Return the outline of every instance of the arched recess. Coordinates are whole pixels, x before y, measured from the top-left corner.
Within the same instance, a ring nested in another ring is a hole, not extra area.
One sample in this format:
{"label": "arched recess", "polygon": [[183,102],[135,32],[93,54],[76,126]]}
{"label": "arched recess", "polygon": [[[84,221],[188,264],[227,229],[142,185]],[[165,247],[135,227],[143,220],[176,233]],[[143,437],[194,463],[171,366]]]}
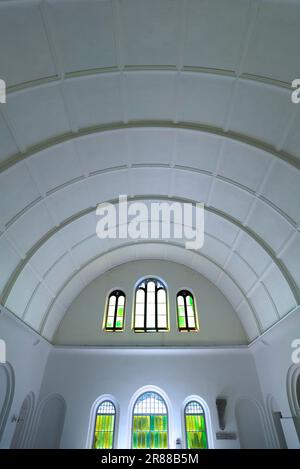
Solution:
{"label": "arched recess", "polygon": [[116,411],[115,419],[114,438],[114,448],[118,448],[118,430],[119,426],[120,408],[118,403],[114,396],[109,394],[103,394],[97,398],[92,405],[90,414],[87,434],[86,447],[87,449],[91,449],[93,445],[94,432],[95,428],[95,423],[97,411],[99,407],[104,401],[108,401],[112,402],[115,407]]}
{"label": "arched recess", "polygon": [[60,448],[60,444],[64,423],[66,411],[66,404],[64,398],[58,394],[51,394],[41,401],[38,407],[36,417],[34,423],[34,431],[32,447],[36,449],[56,449]]}
{"label": "arched recess", "polygon": [[270,426],[272,435],[272,442],[275,448],[287,449],[287,445],[286,441],[281,422],[282,415],[280,409],[276,400],[272,395],[268,395],[266,401],[266,405],[268,412],[268,417],[270,422]]}
{"label": "arched recess", "polygon": [[289,369],[287,375],[287,394],[291,412],[293,418],[299,441],[300,443],[300,365],[293,364]]}
{"label": "arched recess", "polygon": [[186,397],[183,402],[181,408],[181,412],[182,434],[182,438],[183,448],[187,448],[186,434],[185,427],[185,408],[188,403],[192,401],[195,401],[199,403],[203,409],[205,416],[206,429],[208,445],[209,450],[214,448],[214,441],[213,436],[211,416],[209,407],[206,401],[201,397],[197,395],[191,395]]}
{"label": "arched recess", "polygon": [[267,434],[267,423],[261,406],[254,400],[250,398],[244,397],[237,401],[235,408],[235,413],[241,449],[266,449],[270,447]]}
{"label": "arched recess", "polygon": [[17,449],[26,447],[29,441],[30,437],[30,433],[33,415],[35,402],[35,396],[33,392],[30,392],[25,398],[18,414],[18,419],[12,439],[10,446],[11,449]]}
{"label": "arched recess", "polygon": [[[127,243],[109,252],[105,253],[90,260],[83,266],[81,271],[72,276],[61,289],[58,293],[57,297],[51,305],[52,313],[46,315],[41,332],[51,341],[62,319],[67,307],[62,308],[59,299],[64,304],[70,304],[78,294],[80,286],[78,283],[78,277],[84,275],[89,283],[102,274],[106,270],[137,259],[163,259],[175,262],[191,267],[213,283],[215,283],[217,275],[222,274],[226,280],[226,284],[231,286],[231,292],[235,294],[233,299],[228,293],[228,289],[223,288],[222,284],[219,288],[235,309],[239,312],[242,307],[246,308],[249,314],[247,323],[248,325],[253,311],[250,304],[239,286],[230,275],[223,270],[217,263],[207,256],[188,251],[173,243],[167,243],[159,244],[151,242],[147,243],[137,243],[135,244]],[[259,334],[253,318],[252,327],[254,334]],[[244,315],[239,314],[240,319],[244,325]],[[147,250],[147,254],[141,252]],[[246,331],[247,334],[247,328],[244,326]]]}
{"label": "arched recess", "polygon": [[140,396],[147,392],[152,392],[158,394],[163,400],[167,408],[168,420],[168,448],[171,449],[175,447],[175,443],[173,437],[173,429],[172,425],[173,419],[173,411],[170,399],[163,389],[157,386],[153,385],[148,385],[140,388],[134,393],[131,399],[128,407],[127,428],[129,428],[127,444],[128,444],[127,448],[132,448],[132,443],[133,421],[133,413],[136,402]]}
{"label": "arched recess", "polygon": [[8,363],[0,364],[0,442],[1,442],[11,407],[14,395],[15,385],[15,379],[14,372],[12,366]]}

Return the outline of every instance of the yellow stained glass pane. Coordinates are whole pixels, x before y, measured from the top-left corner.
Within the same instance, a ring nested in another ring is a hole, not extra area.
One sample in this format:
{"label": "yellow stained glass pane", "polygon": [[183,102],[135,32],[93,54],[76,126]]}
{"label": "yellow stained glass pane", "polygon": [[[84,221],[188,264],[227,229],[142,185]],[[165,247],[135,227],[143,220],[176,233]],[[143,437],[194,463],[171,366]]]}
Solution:
{"label": "yellow stained glass pane", "polygon": [[97,415],[96,420],[95,428],[94,443],[93,447],[97,449],[112,449],[113,445],[114,421],[115,417],[114,415],[100,414],[102,415]]}

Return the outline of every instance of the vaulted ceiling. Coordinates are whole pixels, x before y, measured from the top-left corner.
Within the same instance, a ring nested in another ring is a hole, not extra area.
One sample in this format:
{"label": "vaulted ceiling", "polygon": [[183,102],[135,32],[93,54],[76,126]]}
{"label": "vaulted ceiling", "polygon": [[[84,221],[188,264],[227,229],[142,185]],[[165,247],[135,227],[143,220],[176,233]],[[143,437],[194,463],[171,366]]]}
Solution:
{"label": "vaulted ceiling", "polygon": [[[180,262],[200,272],[220,288],[236,311],[251,342],[295,308],[300,302],[300,106],[291,103],[291,80],[300,77],[299,45],[300,39],[300,2],[285,0],[109,0],[33,1],[25,0],[0,2],[0,77],[7,82],[7,104],[0,104],[0,277],[1,303],[50,341],[67,308],[82,289],[94,278],[112,267],[134,259],[159,258]],[[181,243],[114,240],[100,241],[96,236],[95,206],[104,200],[116,203],[120,193],[145,201],[168,199],[205,202],[206,210],[204,247],[197,252],[187,251]]]}

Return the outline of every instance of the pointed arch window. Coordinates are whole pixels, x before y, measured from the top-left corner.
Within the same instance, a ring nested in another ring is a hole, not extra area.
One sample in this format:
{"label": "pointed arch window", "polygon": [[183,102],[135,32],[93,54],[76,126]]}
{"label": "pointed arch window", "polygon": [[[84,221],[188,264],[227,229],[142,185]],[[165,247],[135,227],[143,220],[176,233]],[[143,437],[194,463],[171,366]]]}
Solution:
{"label": "pointed arch window", "polygon": [[134,406],[133,411],[132,436],[132,447],[135,449],[164,449],[168,448],[168,413],[166,404],[163,398],[156,392],[144,392],[137,400]]}
{"label": "pointed arch window", "polygon": [[125,307],[125,302],[126,298],[124,292],[120,290],[116,290],[111,292],[108,298],[107,304],[107,308],[105,322],[105,331],[121,331],[124,329]]}
{"label": "pointed arch window", "polygon": [[199,402],[195,401],[191,401],[186,404],[184,411],[185,428],[186,436],[186,443],[187,449],[207,449],[208,447],[206,424],[204,411],[202,407]]}
{"label": "pointed arch window", "polygon": [[114,446],[115,426],[116,416],[116,408],[112,401],[107,400],[102,402],[99,406],[97,410],[95,424],[94,436],[93,449],[112,449]]}
{"label": "pointed arch window", "polygon": [[136,289],[135,296],[135,304],[134,327],[134,332],[153,332],[168,331],[167,299],[167,293],[165,285],[155,278],[148,278],[139,283]]}
{"label": "pointed arch window", "polygon": [[194,300],[192,293],[187,290],[181,290],[177,295],[177,307],[178,323],[178,327],[180,331],[194,331],[198,330],[196,312]]}

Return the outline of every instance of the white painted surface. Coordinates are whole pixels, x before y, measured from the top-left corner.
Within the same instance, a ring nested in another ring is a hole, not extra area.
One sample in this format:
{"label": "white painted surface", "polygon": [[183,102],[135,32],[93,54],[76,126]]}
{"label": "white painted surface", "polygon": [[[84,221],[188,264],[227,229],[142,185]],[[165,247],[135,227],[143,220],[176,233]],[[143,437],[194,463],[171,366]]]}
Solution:
{"label": "white painted surface", "polygon": [[26,396],[32,391],[38,397],[49,350],[52,347],[47,342],[40,338],[39,340],[37,334],[24,327],[23,323],[18,323],[12,315],[4,312],[0,316],[0,336],[5,340],[7,348],[7,360],[14,370],[15,380],[15,390],[12,404],[2,439],[0,443],[0,448],[8,448],[14,433],[16,424],[11,422],[13,415],[18,416],[23,402]]}
{"label": "white painted surface", "polygon": [[[286,440],[288,447],[295,447],[295,440],[297,443],[296,447],[300,448],[300,443],[296,433],[295,424],[286,421],[297,415],[297,409],[292,409],[288,397],[290,393],[288,376],[290,369],[296,368],[297,365],[293,364],[292,359],[292,352],[296,349],[292,348],[292,343],[296,338],[300,338],[300,325],[299,308],[294,312],[288,318],[275,327],[260,340],[259,339],[251,349],[255,360],[259,378],[265,402],[267,402],[268,396],[273,396],[276,400],[278,406],[277,410],[281,412],[283,419],[281,420]],[[292,386],[296,386],[295,382]]]}
{"label": "white painted surface", "polygon": [[[64,448],[83,448],[87,445],[90,416],[94,401],[103,394],[112,395],[119,404],[120,412],[117,448],[129,447],[131,418],[129,409],[134,394],[146,386],[156,386],[164,391],[170,404],[170,430],[171,440],[170,444],[174,449],[176,437],[182,438],[182,404],[189,395],[197,395],[205,401],[209,409],[211,422],[207,421],[211,427],[213,448],[239,448],[239,440],[225,441],[215,440],[215,432],[219,431],[215,400],[218,395],[228,396],[228,404],[226,414],[226,431],[237,431],[234,410],[236,401],[243,396],[248,396],[261,402],[261,395],[253,359],[248,349],[209,349],[205,350],[169,349],[164,350],[154,349],[112,349],[56,348],[50,355],[41,391],[41,398],[55,392],[60,394],[67,401],[67,411],[61,445]],[[255,431],[255,427],[248,430]]]}
{"label": "white painted surface", "polygon": [[[232,307],[220,291],[210,282],[202,276],[189,268],[173,262],[154,260],[147,260],[128,263],[115,268],[96,279],[78,296],[71,306],[58,329],[54,339],[54,344],[65,345],[92,345],[105,346],[110,345],[119,346],[123,345],[130,346],[134,345],[147,346],[180,346],[246,344],[248,341],[240,321]],[[139,280],[148,276],[154,276],[162,279],[166,284],[168,292],[170,331],[159,333],[136,333],[132,330],[134,306],[134,298],[135,286]],[[126,295],[125,330],[119,333],[110,333],[103,330],[103,323],[107,296],[114,289],[122,289]],[[184,333],[178,331],[176,299],[176,295],[180,290],[185,288],[193,291],[199,321],[200,329],[196,332]]]}

